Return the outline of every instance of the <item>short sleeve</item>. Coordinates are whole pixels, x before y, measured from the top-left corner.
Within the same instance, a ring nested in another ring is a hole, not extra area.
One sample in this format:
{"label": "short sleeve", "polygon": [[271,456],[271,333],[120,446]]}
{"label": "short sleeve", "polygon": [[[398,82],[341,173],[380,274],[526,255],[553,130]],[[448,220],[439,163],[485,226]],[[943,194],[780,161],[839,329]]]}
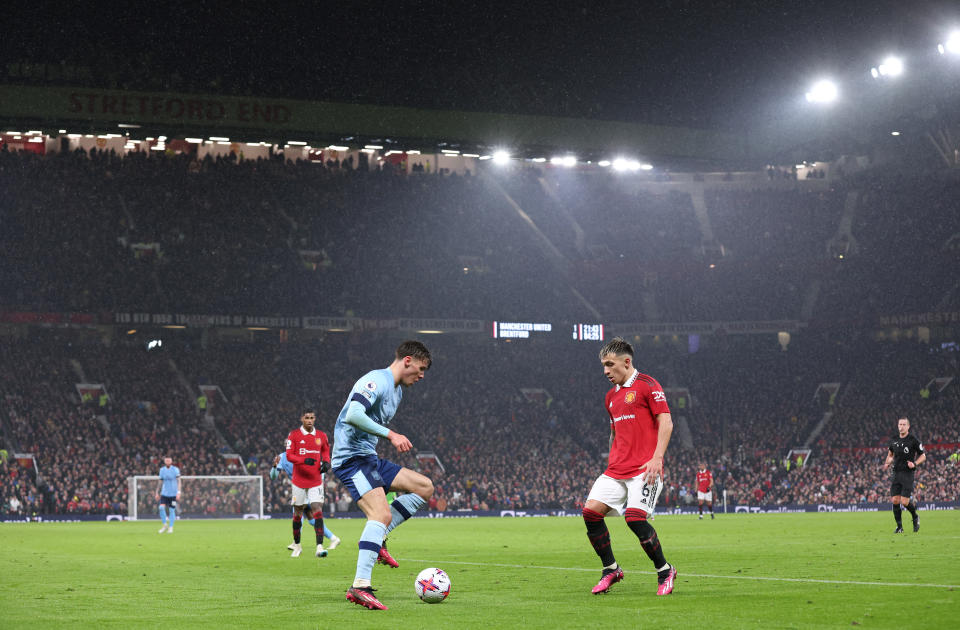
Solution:
{"label": "short sleeve", "polygon": [[649,409],[654,417],[662,413],[670,413],[666,398],[665,393],[659,383],[653,379],[649,379],[649,381],[644,381],[647,387],[646,396]]}
{"label": "short sleeve", "polygon": [[385,386],[384,379],[376,372],[370,372],[361,377],[355,384],[352,390],[350,400],[358,402],[362,405],[366,411],[370,410],[383,394]]}

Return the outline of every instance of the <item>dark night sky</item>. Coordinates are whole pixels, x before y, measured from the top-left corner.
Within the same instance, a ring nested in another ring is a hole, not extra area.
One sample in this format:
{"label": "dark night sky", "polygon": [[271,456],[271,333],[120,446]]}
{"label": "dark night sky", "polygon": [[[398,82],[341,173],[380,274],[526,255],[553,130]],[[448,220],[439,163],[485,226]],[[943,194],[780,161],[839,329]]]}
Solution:
{"label": "dark night sky", "polygon": [[64,8],[62,3],[34,2],[7,21],[1,50],[4,60],[69,61],[113,69],[128,87],[144,89],[149,81],[176,74],[173,89],[215,90],[291,97],[516,113],[537,113],[717,127],[745,125],[758,107],[801,96],[809,79],[824,72],[865,74],[886,51],[930,53],[951,24],[960,25],[960,8],[949,2],[847,0],[828,2],[669,0],[661,2],[363,2],[208,2],[154,3],[114,10],[111,3],[91,3],[93,8]]}

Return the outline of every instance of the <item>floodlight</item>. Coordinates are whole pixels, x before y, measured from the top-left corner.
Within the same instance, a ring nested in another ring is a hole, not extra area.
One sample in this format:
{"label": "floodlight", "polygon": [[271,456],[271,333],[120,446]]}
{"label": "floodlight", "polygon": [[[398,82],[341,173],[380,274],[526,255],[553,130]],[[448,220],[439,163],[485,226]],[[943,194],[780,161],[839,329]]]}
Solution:
{"label": "floodlight", "polygon": [[806,94],[806,101],[813,103],[830,103],[836,100],[838,96],[838,89],[835,83],[829,80],[824,79],[814,83]]}
{"label": "floodlight", "polygon": [[568,167],[572,167],[576,165],[577,161],[575,157],[570,155],[565,156],[556,156],[550,159],[551,164],[564,166]]}
{"label": "floodlight", "polygon": [[895,77],[899,76],[903,73],[904,67],[903,60],[897,57],[891,56],[883,60],[883,62],[877,67],[871,69],[871,74],[874,78],[885,77]]}
{"label": "floodlight", "polygon": [[493,153],[493,162],[497,164],[507,164],[510,160],[510,154],[502,150],[498,150]]}
{"label": "floodlight", "polygon": [[612,164],[615,171],[636,171],[642,168],[641,164],[635,160],[630,160],[622,158],[616,158]]}
{"label": "floodlight", "polygon": [[947,40],[944,45],[946,51],[955,54],[960,54],[960,31],[953,31],[949,36]]}

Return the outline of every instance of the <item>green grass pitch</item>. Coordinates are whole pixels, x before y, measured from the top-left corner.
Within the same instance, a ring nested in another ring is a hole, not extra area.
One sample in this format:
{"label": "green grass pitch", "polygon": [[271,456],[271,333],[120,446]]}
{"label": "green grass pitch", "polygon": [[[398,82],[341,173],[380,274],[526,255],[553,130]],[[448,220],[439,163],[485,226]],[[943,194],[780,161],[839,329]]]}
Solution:
{"label": "green grass pitch", "polygon": [[[627,576],[606,595],[589,594],[601,571],[580,518],[413,519],[391,535],[390,548],[401,564],[399,569],[374,568],[374,585],[389,611],[370,611],[345,601],[344,592],[353,579],[361,520],[327,520],[344,542],[325,559],[316,559],[307,543],[302,558],[292,559],[285,547],[291,540],[289,521],[178,521],[174,535],[157,535],[158,522],[55,524],[0,524],[0,616],[4,627],[189,628],[591,628],[623,626],[633,628],[956,628],[960,620],[960,513],[953,511],[921,513],[922,532],[894,535],[891,513],[748,515],[724,515],[700,521],[694,516],[665,515],[654,521],[668,559],[678,567],[679,576],[674,595],[658,598],[651,565],[621,518],[608,518],[614,551]],[[414,575],[427,566],[438,566],[451,574],[452,592],[444,603],[429,606],[415,598]],[[305,529],[304,542],[312,542],[312,530]]]}

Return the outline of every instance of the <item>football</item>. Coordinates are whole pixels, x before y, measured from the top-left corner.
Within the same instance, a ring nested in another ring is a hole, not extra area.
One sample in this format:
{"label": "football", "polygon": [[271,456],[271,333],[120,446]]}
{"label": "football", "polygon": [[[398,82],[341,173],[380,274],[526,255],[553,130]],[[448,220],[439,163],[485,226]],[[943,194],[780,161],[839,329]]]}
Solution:
{"label": "football", "polygon": [[451,586],[450,578],[444,571],[438,568],[427,568],[420,572],[417,577],[415,583],[415,589],[418,597],[425,602],[430,603],[437,603],[441,602],[448,596]]}

